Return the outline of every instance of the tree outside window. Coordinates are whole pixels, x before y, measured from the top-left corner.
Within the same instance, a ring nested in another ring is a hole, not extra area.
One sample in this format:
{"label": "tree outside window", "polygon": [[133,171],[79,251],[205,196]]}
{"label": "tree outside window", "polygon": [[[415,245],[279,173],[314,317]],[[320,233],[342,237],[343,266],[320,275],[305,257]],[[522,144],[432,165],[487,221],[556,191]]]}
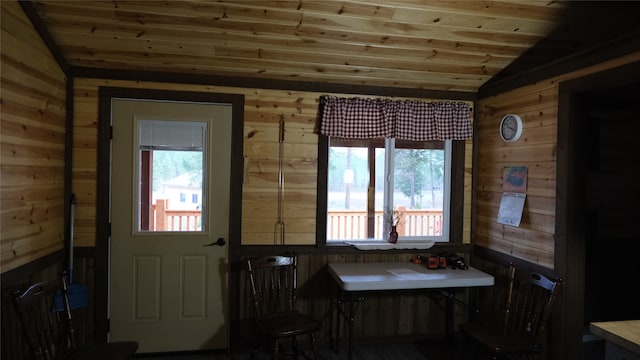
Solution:
{"label": "tree outside window", "polygon": [[[445,141],[417,142],[399,140],[395,141],[338,139],[330,138],[328,150],[327,199],[327,242],[349,240],[384,239],[390,225],[384,222],[384,212],[399,211],[404,215],[398,225],[403,238],[427,239],[445,241],[445,226],[448,219],[448,204],[445,194],[448,184],[444,182],[449,179]],[[386,154],[392,155],[388,160]]]}

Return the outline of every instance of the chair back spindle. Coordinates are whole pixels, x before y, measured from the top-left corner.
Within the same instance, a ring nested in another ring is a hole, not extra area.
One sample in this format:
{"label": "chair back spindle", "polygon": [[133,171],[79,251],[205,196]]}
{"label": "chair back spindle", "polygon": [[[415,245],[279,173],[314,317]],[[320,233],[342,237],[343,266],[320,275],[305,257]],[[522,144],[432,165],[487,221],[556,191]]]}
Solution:
{"label": "chair back spindle", "polygon": [[31,354],[30,359],[41,360],[70,359],[100,359],[121,360],[130,359],[138,347],[138,343],[134,341],[127,341],[92,344],[79,347],[75,340],[71,309],[67,292],[68,288],[67,277],[63,275],[58,279],[40,282],[29,286],[26,290],[14,292],[12,298],[23,332],[29,346]]}
{"label": "chair back spindle", "polygon": [[256,323],[264,336],[269,340],[273,359],[278,359],[280,348],[279,339],[290,338],[295,358],[298,353],[296,335],[308,335],[316,360],[318,356],[315,341],[315,332],[319,330],[321,323],[315,319],[300,313],[296,307],[297,291],[297,258],[294,254],[289,256],[272,256],[251,258],[247,259],[247,271],[250,285]]}
{"label": "chair back spindle", "polygon": [[60,295],[59,290],[62,286],[60,279],[33,284],[24,291],[16,291],[13,295],[13,302],[17,311],[18,317],[22,325],[23,333],[29,345],[32,358],[39,360],[48,360],[60,357],[63,353],[68,352],[71,348],[70,334],[66,325],[67,318],[63,309],[57,309],[55,297]]}
{"label": "chair back spindle", "polygon": [[289,256],[273,256],[264,258],[254,259],[248,263],[249,278],[251,283],[251,289],[253,293],[253,297],[255,316],[260,317],[266,314],[270,314],[295,310],[296,294],[296,262],[295,257]]}
{"label": "chair back spindle", "polygon": [[509,312],[512,317],[507,316],[506,329],[517,334],[531,337],[536,342],[540,340],[540,336],[544,333],[546,326],[549,321],[554,304],[560,288],[560,282],[552,280],[538,273],[525,271],[519,272],[512,271],[511,275],[509,297],[507,301]]}
{"label": "chair back spindle", "polygon": [[489,323],[471,323],[460,325],[463,333],[494,355],[500,354],[523,355],[528,358],[537,353],[541,352],[544,341],[544,334],[551,317],[553,307],[561,289],[562,279],[556,277],[550,278],[537,272],[519,269],[514,264],[510,264],[506,272],[505,299],[501,322],[498,326],[490,321]]}

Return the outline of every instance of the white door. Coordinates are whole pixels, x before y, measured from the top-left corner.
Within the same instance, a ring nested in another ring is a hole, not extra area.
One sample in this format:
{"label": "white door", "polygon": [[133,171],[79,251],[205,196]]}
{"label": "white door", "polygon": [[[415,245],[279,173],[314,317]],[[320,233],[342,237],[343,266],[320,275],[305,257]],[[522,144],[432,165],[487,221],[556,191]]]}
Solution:
{"label": "white door", "polygon": [[[109,307],[110,325],[110,341],[138,340],[140,353],[228,348],[227,291],[228,247],[215,244],[218,239],[228,239],[229,226],[231,137],[231,105],[219,104],[114,99],[112,103],[111,196],[110,281]],[[167,151],[174,151],[178,159],[166,160]],[[161,202],[168,203],[167,211],[160,211]],[[201,165],[201,176],[192,174],[198,173],[198,160]],[[182,158],[196,154],[196,160]],[[155,202],[155,210],[150,205]]]}

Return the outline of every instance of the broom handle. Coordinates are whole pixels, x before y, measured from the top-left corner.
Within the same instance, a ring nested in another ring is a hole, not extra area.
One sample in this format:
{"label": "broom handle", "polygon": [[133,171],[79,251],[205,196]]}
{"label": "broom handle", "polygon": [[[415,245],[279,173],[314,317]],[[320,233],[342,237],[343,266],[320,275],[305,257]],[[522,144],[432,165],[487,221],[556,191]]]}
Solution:
{"label": "broom handle", "polygon": [[75,194],[72,193],[70,199],[70,228],[69,251],[69,265],[68,274],[69,284],[73,284],[73,274],[74,252],[74,233],[75,211]]}

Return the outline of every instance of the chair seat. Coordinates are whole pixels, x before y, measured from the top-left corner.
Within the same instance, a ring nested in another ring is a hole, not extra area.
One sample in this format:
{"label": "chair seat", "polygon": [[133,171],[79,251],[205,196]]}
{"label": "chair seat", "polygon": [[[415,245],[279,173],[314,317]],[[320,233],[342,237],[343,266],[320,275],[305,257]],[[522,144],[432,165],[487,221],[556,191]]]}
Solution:
{"label": "chair seat", "polygon": [[138,343],[134,341],[123,341],[122,342],[100,343],[88,345],[80,348],[74,349],[70,352],[65,354],[60,360],[78,360],[82,359],[93,360],[128,360],[135,354],[138,348]]}
{"label": "chair seat", "polygon": [[257,321],[259,326],[263,332],[273,337],[277,338],[295,336],[316,331],[320,329],[321,323],[313,318],[304,315],[297,312],[285,312],[283,313],[277,313],[262,317]]}
{"label": "chair seat", "polygon": [[518,335],[511,333],[506,333],[502,328],[495,326],[489,326],[482,324],[470,323],[460,325],[461,331],[472,338],[479,343],[485,348],[496,354],[532,353],[541,352],[541,346],[533,342],[531,337],[523,335]]}

